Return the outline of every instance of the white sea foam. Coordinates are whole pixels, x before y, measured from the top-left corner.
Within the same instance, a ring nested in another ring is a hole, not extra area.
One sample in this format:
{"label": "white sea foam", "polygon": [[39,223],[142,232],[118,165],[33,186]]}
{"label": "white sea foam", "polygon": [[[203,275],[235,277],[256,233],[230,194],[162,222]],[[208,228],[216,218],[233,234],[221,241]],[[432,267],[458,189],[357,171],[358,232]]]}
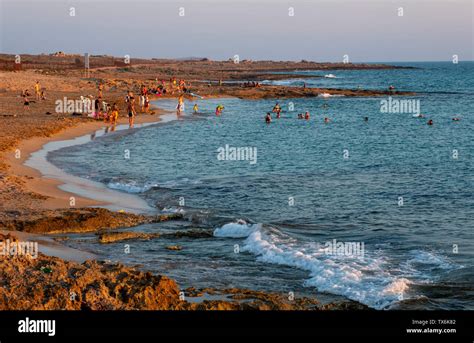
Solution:
{"label": "white sea foam", "polygon": [[319,93],[318,96],[319,97],[327,98],[332,97],[342,97],[345,96],[341,94],[337,94],[323,93]]}
{"label": "white sea foam", "polygon": [[[316,243],[301,242],[273,228],[264,228],[260,225],[252,225],[240,221],[236,223],[229,223],[214,231],[214,236],[219,237],[245,238],[242,250],[256,255],[258,261],[298,268],[309,272],[309,279],[305,280],[304,286],[315,287],[319,291],[342,295],[365,304],[373,308],[382,309],[388,308],[397,302],[416,295],[407,294],[416,275],[411,268],[407,268],[402,265],[398,269],[393,267],[383,252],[379,250],[374,253],[363,256],[350,256],[332,255],[325,253],[324,246]],[[424,251],[413,251],[414,259],[417,263],[434,264],[441,267],[450,267],[442,256],[438,256]]]}
{"label": "white sea foam", "polygon": [[451,269],[455,267],[454,263],[450,261],[447,257],[436,254],[433,252],[421,250],[413,250],[409,253],[414,257],[406,262],[412,265],[418,264],[419,265],[424,265],[427,267],[434,268],[447,269]]}
{"label": "white sea foam", "polygon": [[114,180],[109,182],[107,185],[109,188],[135,194],[140,193],[146,192],[152,188],[156,187],[169,188],[173,188],[188,184],[195,185],[203,183],[199,180],[191,180],[187,178],[183,178],[176,180],[171,180],[160,183],[154,182],[148,182],[144,184],[141,184],[136,181],[132,180],[122,180],[118,181]]}
{"label": "white sea foam", "polygon": [[287,240],[272,233],[263,232],[260,230],[255,230],[246,238],[242,251],[247,251],[256,255],[259,261],[299,268],[310,272],[310,278],[305,281],[305,285],[315,287],[320,291],[343,295],[349,298],[366,304],[371,307],[379,309],[387,308],[392,304],[405,298],[405,294],[409,287],[410,281],[407,279],[390,275],[384,268],[385,262],[383,258],[363,257],[365,258],[351,258],[326,254],[322,249],[313,249],[310,244],[303,245],[295,243],[289,245],[278,243]]}
{"label": "white sea foam", "polygon": [[300,78],[294,78],[296,79],[282,80],[266,80],[262,81],[262,84],[267,84],[281,86],[287,86],[300,85],[303,83],[308,81],[308,80]]}
{"label": "white sea foam", "polygon": [[143,193],[147,191],[152,188],[157,186],[157,184],[147,184],[141,185],[139,184],[135,181],[130,181],[126,182],[124,181],[120,182],[116,181],[112,181],[107,184],[107,187],[129,193]]}
{"label": "white sea foam", "polygon": [[170,207],[164,207],[162,210],[163,213],[168,213],[166,214],[172,213],[170,214],[177,213],[184,213],[185,211],[184,209],[177,207],[173,207],[174,206]]}
{"label": "white sea foam", "polygon": [[239,221],[231,223],[226,224],[219,228],[216,228],[213,233],[215,237],[220,237],[220,238],[224,237],[231,238],[244,238],[249,236],[253,232],[257,230],[261,226],[258,224],[247,224],[244,220],[239,220]]}

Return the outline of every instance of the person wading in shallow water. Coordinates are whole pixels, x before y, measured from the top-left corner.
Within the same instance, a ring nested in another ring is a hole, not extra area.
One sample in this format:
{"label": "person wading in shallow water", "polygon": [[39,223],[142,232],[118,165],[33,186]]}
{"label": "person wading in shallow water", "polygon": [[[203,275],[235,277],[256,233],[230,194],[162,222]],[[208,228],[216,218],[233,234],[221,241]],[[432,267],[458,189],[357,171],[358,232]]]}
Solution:
{"label": "person wading in shallow water", "polygon": [[183,95],[180,95],[178,100],[178,104],[176,108],[177,110],[177,114],[180,115],[184,110],[184,100]]}
{"label": "person wading in shallow water", "polygon": [[276,113],[276,118],[278,119],[280,118],[281,108],[281,107],[278,102],[277,102],[275,106],[273,107],[272,112],[275,113]]}
{"label": "person wading in shallow water", "polygon": [[271,115],[269,112],[266,114],[265,121],[267,124],[270,124],[272,120]]}

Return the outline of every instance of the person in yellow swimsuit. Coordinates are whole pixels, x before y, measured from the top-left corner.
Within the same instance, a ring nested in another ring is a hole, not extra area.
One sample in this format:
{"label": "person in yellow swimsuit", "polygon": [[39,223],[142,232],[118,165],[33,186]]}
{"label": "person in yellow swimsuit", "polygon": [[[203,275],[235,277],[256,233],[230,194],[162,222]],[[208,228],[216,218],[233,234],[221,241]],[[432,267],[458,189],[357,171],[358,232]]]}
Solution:
{"label": "person in yellow swimsuit", "polygon": [[36,83],[34,87],[35,92],[36,96],[36,99],[39,100],[40,100],[41,96],[41,91],[40,93],[41,87],[39,81],[36,81]]}
{"label": "person in yellow swimsuit", "polygon": [[109,118],[110,123],[113,123],[111,124],[115,125],[118,119],[119,113],[118,108],[115,102],[112,107],[112,109]]}

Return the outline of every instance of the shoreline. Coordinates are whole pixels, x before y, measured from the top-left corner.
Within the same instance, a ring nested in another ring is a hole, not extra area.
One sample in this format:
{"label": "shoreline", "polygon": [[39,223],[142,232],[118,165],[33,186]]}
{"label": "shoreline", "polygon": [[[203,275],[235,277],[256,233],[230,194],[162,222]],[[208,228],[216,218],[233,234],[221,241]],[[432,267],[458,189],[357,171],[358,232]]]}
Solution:
{"label": "shoreline", "polygon": [[[66,147],[84,144],[92,140],[91,136],[100,137],[105,134],[104,128],[111,126],[103,122],[86,122],[70,128],[66,128],[51,137],[36,137],[21,141],[15,150],[3,154],[10,167],[10,171],[15,175],[26,178],[25,188],[48,198],[43,202],[43,209],[50,210],[69,208],[94,207],[104,208],[115,211],[121,210],[132,213],[151,213],[156,211],[143,200],[135,195],[107,188],[105,184],[72,175],[67,173],[47,160],[47,153]],[[146,126],[169,122],[172,118],[165,118],[163,122],[163,117],[171,114],[160,108],[154,107],[158,114],[152,115],[142,114],[136,117],[136,121],[133,129],[139,129]],[[121,132],[129,129],[127,119],[120,118],[114,132]],[[69,207],[70,197],[74,197],[75,205]],[[21,157],[16,159],[15,154],[18,149],[21,153]]]}

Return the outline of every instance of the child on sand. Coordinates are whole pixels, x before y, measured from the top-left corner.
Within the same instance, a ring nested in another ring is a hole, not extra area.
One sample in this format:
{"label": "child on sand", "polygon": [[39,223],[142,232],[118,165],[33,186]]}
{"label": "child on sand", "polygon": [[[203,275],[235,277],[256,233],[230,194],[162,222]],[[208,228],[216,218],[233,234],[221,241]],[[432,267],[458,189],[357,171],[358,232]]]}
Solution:
{"label": "child on sand", "polygon": [[24,97],[24,109],[29,109],[29,101],[26,95]]}

